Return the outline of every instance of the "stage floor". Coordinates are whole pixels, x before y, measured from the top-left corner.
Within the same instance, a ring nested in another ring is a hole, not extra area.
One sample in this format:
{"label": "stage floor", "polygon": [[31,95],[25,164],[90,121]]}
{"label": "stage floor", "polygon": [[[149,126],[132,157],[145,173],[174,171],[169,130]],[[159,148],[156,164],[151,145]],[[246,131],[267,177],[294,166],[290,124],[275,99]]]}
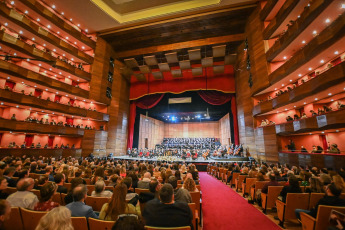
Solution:
{"label": "stage floor", "polygon": [[143,157],[141,158],[137,157],[123,156],[114,156],[113,159],[125,160],[129,160],[148,161],[158,161],[177,162],[196,163],[218,163],[237,162],[250,162],[250,161],[249,157],[240,157],[222,158],[210,158],[206,160],[202,157],[197,158],[196,160],[188,159],[185,160],[181,158],[167,159],[163,159],[155,157],[153,158],[147,158]]}

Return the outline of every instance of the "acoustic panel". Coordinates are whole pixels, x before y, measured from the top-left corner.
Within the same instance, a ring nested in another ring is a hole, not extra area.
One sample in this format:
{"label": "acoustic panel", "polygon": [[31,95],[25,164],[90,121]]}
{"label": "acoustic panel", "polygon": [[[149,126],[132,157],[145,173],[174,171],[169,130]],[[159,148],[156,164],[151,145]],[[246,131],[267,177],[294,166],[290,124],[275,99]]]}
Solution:
{"label": "acoustic panel", "polygon": [[213,57],[224,57],[225,55],[226,49],[226,45],[222,45],[220,46],[216,46],[212,47],[213,51]]}
{"label": "acoustic panel", "polygon": [[183,76],[182,73],[181,69],[174,69],[176,70],[171,70],[171,73],[174,78],[178,78]]}
{"label": "acoustic panel", "polygon": [[128,67],[133,68],[138,67],[138,64],[135,58],[128,58],[130,59],[125,59],[124,61],[125,63]]}
{"label": "acoustic panel", "polygon": [[171,53],[166,53],[165,55],[168,63],[177,63],[178,61],[177,53],[175,52]]}
{"label": "acoustic panel", "polygon": [[143,66],[139,66],[139,68],[141,72],[142,73],[147,74],[145,73],[150,73],[150,68],[148,66],[144,65]]}
{"label": "acoustic panel", "polygon": [[200,60],[201,58],[201,54],[200,49],[197,49],[193,50],[188,50],[189,58],[191,60]]}
{"label": "acoustic panel", "polygon": [[224,73],[224,65],[220,65],[218,66],[214,66],[213,69],[214,74],[219,74]]}
{"label": "acoustic panel", "polygon": [[154,55],[152,56],[148,56],[144,57],[145,63],[150,66],[153,66],[158,64],[157,61],[156,57]]}
{"label": "acoustic panel", "polygon": [[170,71],[170,67],[168,63],[160,63],[158,64],[160,71],[165,72],[169,72]]}
{"label": "acoustic panel", "polygon": [[191,65],[189,60],[183,60],[185,61],[181,61],[180,60],[179,65],[182,70],[189,69],[191,68]]}
{"label": "acoustic panel", "polygon": [[162,72],[156,71],[158,72],[152,72],[153,77],[158,80],[159,80],[163,79],[163,75]]}
{"label": "acoustic panel", "polygon": [[192,68],[192,72],[193,76],[198,76],[203,75],[203,68],[202,67],[198,67],[196,68]]}
{"label": "acoustic panel", "polygon": [[212,57],[208,57],[206,58],[205,58],[201,60],[202,66],[203,67],[209,67],[213,66],[213,58]]}

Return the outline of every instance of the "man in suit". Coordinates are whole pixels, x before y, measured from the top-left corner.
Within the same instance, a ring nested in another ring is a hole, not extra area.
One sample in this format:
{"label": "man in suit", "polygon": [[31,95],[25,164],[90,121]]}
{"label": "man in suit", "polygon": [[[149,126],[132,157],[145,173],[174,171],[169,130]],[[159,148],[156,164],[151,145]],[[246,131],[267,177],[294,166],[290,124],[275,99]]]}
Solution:
{"label": "man in suit", "polygon": [[59,193],[63,193],[67,194],[68,190],[67,188],[63,186],[65,179],[65,175],[61,173],[57,173],[54,177],[54,180],[57,185],[58,185],[57,192]]}
{"label": "man in suit", "polygon": [[84,217],[89,218],[89,217],[93,218],[98,219],[98,217],[93,210],[91,206],[86,205],[84,202],[87,197],[87,188],[84,184],[79,184],[78,186],[74,188],[73,193],[73,202],[65,206],[69,209],[70,209],[72,217]]}
{"label": "man in suit", "polygon": [[138,182],[138,188],[145,189],[149,189],[149,184],[151,180],[151,174],[150,172],[146,172],[144,175],[143,179]]}
{"label": "man in suit", "polygon": [[193,215],[187,203],[174,202],[174,192],[173,188],[171,184],[164,184],[159,192],[159,198],[160,199],[156,198],[147,202],[143,211],[143,216],[146,222],[146,225],[150,226],[159,227],[173,227],[190,226],[193,230],[192,218],[193,220]]}

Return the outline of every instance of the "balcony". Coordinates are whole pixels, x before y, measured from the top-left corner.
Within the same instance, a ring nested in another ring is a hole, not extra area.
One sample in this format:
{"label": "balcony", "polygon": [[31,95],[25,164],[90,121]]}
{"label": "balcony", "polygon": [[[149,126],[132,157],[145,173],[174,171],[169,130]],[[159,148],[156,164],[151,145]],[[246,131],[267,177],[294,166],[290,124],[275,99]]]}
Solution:
{"label": "balcony", "polygon": [[48,110],[59,112],[66,114],[89,118],[99,121],[109,121],[109,115],[107,114],[75,107],[46,100],[40,99],[35,97],[22,94],[9,91],[9,90],[0,89],[0,99],[7,102],[12,103],[43,109]]}
{"label": "balcony", "polygon": [[34,82],[41,85],[71,94],[84,98],[88,98],[89,96],[89,92],[80,88],[67,84],[63,82],[43,75],[27,69],[23,67],[17,65],[3,60],[0,60],[0,71],[21,78]]}
{"label": "balcony", "polygon": [[48,9],[38,1],[34,0],[25,0],[27,1],[22,1],[23,4],[33,10],[38,14],[40,15],[63,30],[70,35],[77,39],[81,42],[93,49],[96,47],[96,43],[81,32],[59,17],[51,11]]}
{"label": "balcony", "polygon": [[264,29],[263,34],[264,39],[267,40],[269,39],[277,36],[283,32],[290,20],[295,19],[296,19],[298,15],[302,12],[304,7],[308,4],[308,0],[298,0],[300,1],[292,0],[286,0],[282,7],[280,9],[276,16],[272,19],[266,28]]}
{"label": "balcony", "polygon": [[276,133],[277,134],[284,135],[294,132],[294,129],[293,122],[286,122],[288,123],[284,123],[275,125]]}
{"label": "balcony", "polygon": [[54,125],[42,124],[34,122],[33,123],[29,122],[21,121],[11,120],[0,118],[0,130],[5,131],[26,132],[32,133],[47,134],[65,135],[68,136],[83,136],[84,134],[84,129],[80,129],[71,127],[60,126]]}
{"label": "balcony", "polygon": [[[345,62],[341,62],[341,63],[327,70],[321,74],[317,75],[313,78],[299,86],[286,93],[280,95],[268,101],[265,101],[255,106],[253,110],[253,116],[261,115],[269,112],[273,113],[278,109],[283,109],[289,105],[297,102],[302,105],[302,100],[306,101],[307,97],[311,97],[317,94],[323,94],[327,96],[328,92],[331,90],[334,96],[337,93],[342,93],[344,87],[340,87],[345,81]],[[340,92],[336,92],[340,90]]]}
{"label": "balcony", "polygon": [[88,63],[92,63],[94,58],[71,45],[57,37],[43,28],[39,26],[23,15],[19,13],[15,10],[7,7],[5,3],[0,3],[0,19],[4,22],[9,21],[13,23],[9,26],[17,31],[21,30],[25,30],[27,34],[36,36],[42,40],[38,41],[41,44],[48,42],[54,46],[72,55],[81,61]]}
{"label": "balcony", "polygon": [[84,71],[71,65],[56,58],[51,55],[48,54],[39,49],[35,48],[32,46],[2,31],[0,31],[0,41],[11,49],[13,49],[30,56],[28,58],[32,57],[46,60],[52,62],[51,65],[58,69],[65,71],[65,72],[81,78],[87,81],[91,81],[91,74]]}
{"label": "balcony", "polygon": [[38,158],[39,156],[48,157],[56,157],[54,158],[63,157],[81,157],[82,149],[42,149],[44,148],[38,149],[33,149],[27,148],[23,149],[19,148],[0,148],[0,156],[3,157],[11,155],[17,157],[21,157],[25,155],[28,157],[34,157]]}

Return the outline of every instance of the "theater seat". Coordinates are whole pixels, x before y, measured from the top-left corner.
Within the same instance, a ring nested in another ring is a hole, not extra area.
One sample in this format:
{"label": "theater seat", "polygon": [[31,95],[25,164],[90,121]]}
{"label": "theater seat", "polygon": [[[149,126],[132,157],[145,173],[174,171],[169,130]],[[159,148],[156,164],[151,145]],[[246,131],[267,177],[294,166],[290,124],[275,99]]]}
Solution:
{"label": "theater seat", "polygon": [[247,178],[246,181],[246,183],[242,183],[242,187],[243,197],[244,197],[250,193],[250,190],[253,184],[255,184],[255,183],[257,179],[255,178]]}
{"label": "theater seat", "polygon": [[309,208],[308,209],[310,210],[315,207],[319,200],[325,196],[325,193],[311,193],[310,196],[309,204]]}
{"label": "theater seat", "polygon": [[25,230],[35,230],[40,220],[44,215],[48,213],[48,212],[37,211],[33,211],[21,208],[20,208],[23,224]]}
{"label": "theater seat", "polygon": [[149,189],[147,189],[135,188],[135,193],[139,194],[138,195],[143,192],[150,192]]}
{"label": "theater seat", "polygon": [[4,229],[19,230],[23,230],[24,228],[21,215],[20,210],[18,207],[12,207],[11,209],[10,218],[4,222]]}
{"label": "theater seat", "polygon": [[85,204],[90,206],[92,207],[94,211],[101,211],[101,209],[104,204],[109,202],[110,198],[104,197],[90,197],[90,196],[85,200]]}
{"label": "theater seat", "polygon": [[176,227],[166,228],[168,227],[159,227],[145,226],[145,229],[148,230],[189,230],[191,229],[190,226]]}
{"label": "theater seat", "polygon": [[95,185],[86,185],[87,189],[87,192],[88,196],[91,196],[91,194],[95,189]]}
{"label": "theater seat", "polygon": [[283,186],[268,186],[268,190],[267,194],[263,193],[261,193],[261,197],[262,203],[263,212],[266,214],[267,209],[269,209],[273,208],[278,197],[283,188]]}
{"label": "theater seat", "polygon": [[92,218],[89,218],[88,220],[89,226],[89,230],[111,230],[113,225],[115,224],[115,221],[105,221]]}
{"label": "theater seat", "polygon": [[59,205],[63,205],[63,203],[61,199],[61,194],[59,193],[54,193],[52,197],[52,201],[61,204]]}
{"label": "theater seat", "polygon": [[284,221],[288,219],[292,220],[296,220],[297,218],[295,214],[295,209],[308,209],[309,201],[309,193],[287,193],[286,203],[283,202],[279,200],[276,201],[276,204],[278,217],[280,221],[279,225],[284,228]]}
{"label": "theater seat", "polygon": [[332,210],[335,210],[342,213],[345,213],[345,207],[340,207],[330,206],[320,205],[318,209],[317,217],[316,219],[309,215],[305,213],[300,213],[302,225],[302,229],[305,230],[325,230],[330,224],[329,225],[329,220],[330,214]]}
{"label": "theater seat", "polygon": [[75,230],[88,230],[88,228],[87,219],[84,217],[71,217],[72,224]]}
{"label": "theater seat", "polygon": [[193,214],[193,221],[192,221],[194,228],[194,230],[197,230],[198,228],[199,219],[198,210],[197,211],[195,203],[188,203],[189,207],[190,207],[191,211]]}

